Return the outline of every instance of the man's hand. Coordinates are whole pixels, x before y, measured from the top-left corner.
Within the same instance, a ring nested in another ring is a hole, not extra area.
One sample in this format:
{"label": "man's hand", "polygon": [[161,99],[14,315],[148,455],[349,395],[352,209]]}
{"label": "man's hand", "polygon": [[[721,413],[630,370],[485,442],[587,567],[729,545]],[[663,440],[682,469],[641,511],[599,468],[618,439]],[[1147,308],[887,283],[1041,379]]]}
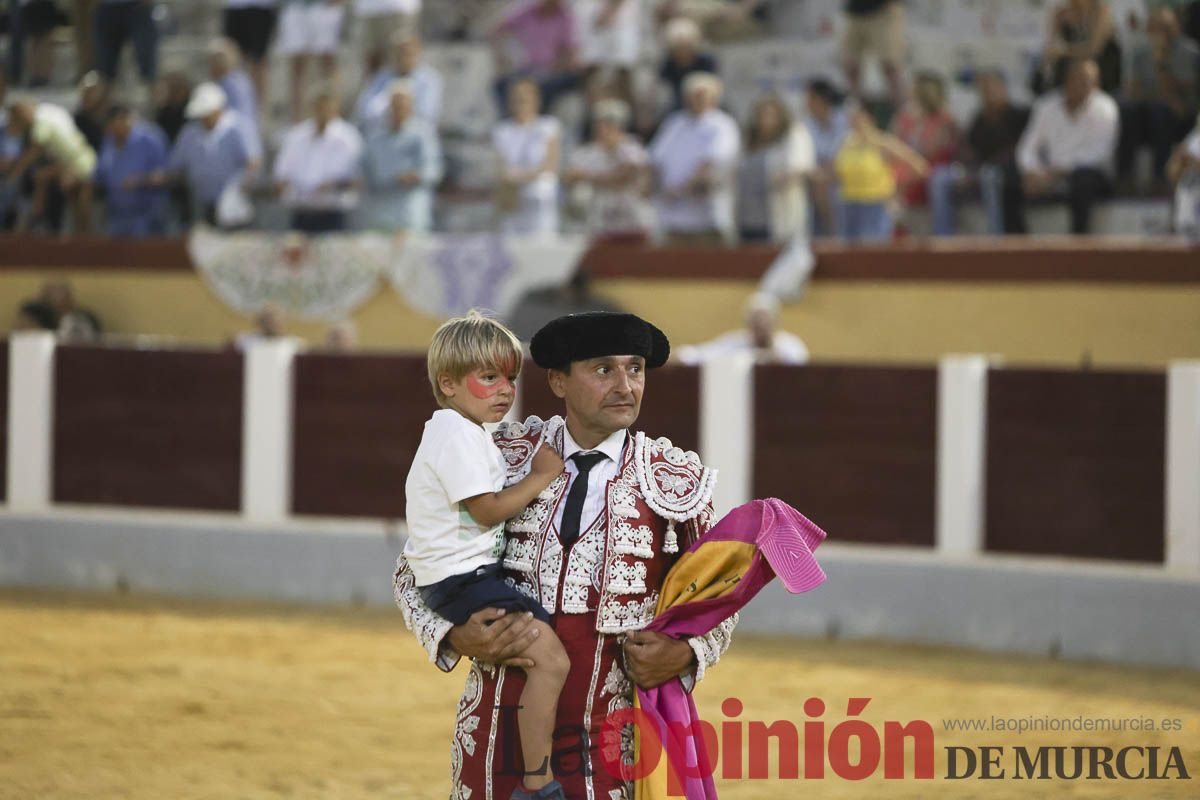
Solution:
{"label": "man's hand", "polygon": [[658,632],[638,631],[627,635],[623,646],[626,673],[641,688],[654,688],[683,673],[694,662],[694,653],[687,641],[677,640]]}
{"label": "man's hand", "polygon": [[527,669],[534,666],[534,660],[521,655],[538,635],[538,629],[532,625],[533,615],[528,612],[509,613],[502,609],[484,608],[472,615],[467,622],[451,629],[447,636],[450,645],[461,655],[494,664],[502,664]]}

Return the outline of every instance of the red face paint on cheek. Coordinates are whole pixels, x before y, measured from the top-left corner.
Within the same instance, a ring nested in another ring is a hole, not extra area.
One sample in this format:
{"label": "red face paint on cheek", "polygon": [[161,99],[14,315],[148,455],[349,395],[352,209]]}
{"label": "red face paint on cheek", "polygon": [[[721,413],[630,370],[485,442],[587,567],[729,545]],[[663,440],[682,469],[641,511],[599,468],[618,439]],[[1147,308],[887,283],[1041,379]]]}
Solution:
{"label": "red face paint on cheek", "polygon": [[488,399],[497,394],[507,381],[503,379],[492,385],[487,385],[478,380],[474,375],[468,375],[466,379],[466,386],[469,392],[476,398],[481,400]]}

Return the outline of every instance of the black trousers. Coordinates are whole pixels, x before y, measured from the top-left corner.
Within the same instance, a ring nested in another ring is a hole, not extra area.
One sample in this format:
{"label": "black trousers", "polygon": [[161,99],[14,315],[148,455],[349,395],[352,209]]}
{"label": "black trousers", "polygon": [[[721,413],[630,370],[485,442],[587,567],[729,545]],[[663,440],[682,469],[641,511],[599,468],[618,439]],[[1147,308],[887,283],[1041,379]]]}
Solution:
{"label": "black trousers", "polygon": [[[1043,199],[1053,202],[1065,200],[1069,206],[1071,219],[1071,233],[1076,234],[1085,234],[1090,232],[1092,211],[1096,203],[1111,196],[1112,184],[1108,176],[1101,170],[1090,167],[1078,167],[1069,174],[1066,194],[1050,195]],[[1025,211],[1026,199],[1022,191],[1019,205],[1016,224],[1025,230]]]}
{"label": "black trousers", "polygon": [[291,217],[291,228],[305,233],[316,234],[345,230],[346,226],[346,212],[338,210],[293,210]]}
{"label": "black trousers", "polygon": [[1161,180],[1165,175],[1165,169],[1173,147],[1185,138],[1193,121],[1187,117],[1177,116],[1171,108],[1164,103],[1152,102],[1139,102],[1121,104],[1121,123],[1117,157],[1118,161],[1118,174],[1125,178],[1130,174],[1137,150],[1144,145],[1152,149],[1154,177]]}

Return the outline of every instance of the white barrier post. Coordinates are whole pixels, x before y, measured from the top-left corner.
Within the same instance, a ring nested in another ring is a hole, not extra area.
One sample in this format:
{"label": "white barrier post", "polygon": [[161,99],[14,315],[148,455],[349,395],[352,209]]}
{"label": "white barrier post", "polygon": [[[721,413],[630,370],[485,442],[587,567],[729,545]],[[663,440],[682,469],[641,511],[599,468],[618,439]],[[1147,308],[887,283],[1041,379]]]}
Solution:
{"label": "white barrier post", "polygon": [[985,528],[985,483],[988,358],[981,355],[944,356],[939,363],[938,392],[936,494],[936,550],[942,554],[967,555],[983,552]]}
{"label": "white barrier post", "polygon": [[1166,440],[1166,507],[1165,562],[1167,568],[1200,572],[1200,361],[1177,361],[1169,364],[1167,381]]}
{"label": "white barrier post", "polygon": [[749,501],[752,489],[753,453],[753,356],[746,354],[731,354],[706,360],[700,367],[700,449],[704,463],[719,470],[712,500],[718,518],[736,506]]}
{"label": "white barrier post", "polygon": [[299,340],[288,338],[254,341],[245,352],[243,395],[242,500],[242,515],[251,520],[261,522],[280,522],[289,515],[291,502],[293,389],[293,362],[300,345]]}
{"label": "white barrier post", "polygon": [[9,344],[8,408],[7,501],[10,509],[24,511],[44,510],[50,505],[52,492],[52,470],[55,334],[36,330],[11,333]]}

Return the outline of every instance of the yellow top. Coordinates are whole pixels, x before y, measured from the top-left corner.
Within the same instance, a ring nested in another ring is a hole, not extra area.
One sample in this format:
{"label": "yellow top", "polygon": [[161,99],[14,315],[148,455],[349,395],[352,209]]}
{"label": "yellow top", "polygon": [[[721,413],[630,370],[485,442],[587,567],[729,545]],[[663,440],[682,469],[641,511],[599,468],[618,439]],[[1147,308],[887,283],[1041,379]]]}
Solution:
{"label": "yellow top", "polygon": [[839,151],[833,164],[840,183],[842,200],[852,202],[878,202],[890,200],[896,192],[895,178],[880,148],[856,136],[849,136]]}

